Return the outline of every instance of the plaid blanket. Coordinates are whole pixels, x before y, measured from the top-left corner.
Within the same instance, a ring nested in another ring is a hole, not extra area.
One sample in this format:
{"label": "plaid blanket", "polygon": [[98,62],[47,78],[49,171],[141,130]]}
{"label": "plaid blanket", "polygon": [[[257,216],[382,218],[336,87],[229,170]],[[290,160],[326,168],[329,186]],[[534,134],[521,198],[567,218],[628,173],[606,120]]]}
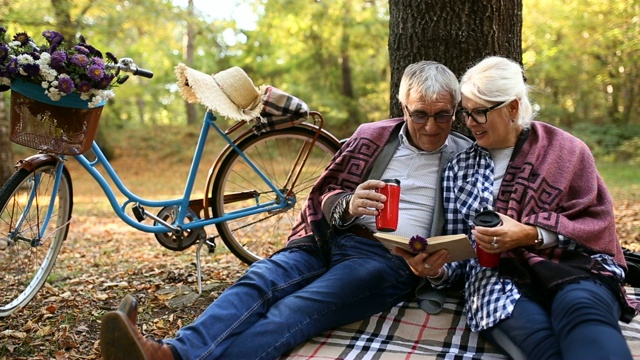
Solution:
{"label": "plaid blanket", "polygon": [[[508,359],[477,333],[471,332],[466,324],[461,297],[453,293],[447,296],[443,311],[435,315],[427,314],[419,308],[416,302],[403,302],[389,310],[367,319],[332,330],[313,338],[297,347],[281,359],[379,359],[390,360],[399,359],[412,360],[435,359]],[[630,324],[620,323],[623,332],[634,358],[640,357],[640,317],[636,317]],[[640,288],[626,287],[629,296],[640,300]]]}

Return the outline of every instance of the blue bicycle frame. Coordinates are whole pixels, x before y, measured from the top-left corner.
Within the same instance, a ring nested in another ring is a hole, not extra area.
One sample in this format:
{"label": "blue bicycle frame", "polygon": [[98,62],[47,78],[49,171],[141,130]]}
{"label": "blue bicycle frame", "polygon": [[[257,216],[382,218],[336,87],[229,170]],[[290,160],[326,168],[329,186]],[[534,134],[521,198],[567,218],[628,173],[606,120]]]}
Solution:
{"label": "blue bicycle frame", "polygon": [[[171,230],[190,230],[267,211],[274,211],[292,207],[295,203],[295,199],[291,198],[285,201],[285,196],[243,152],[237,147],[232,139],[215,123],[216,117],[209,110],[205,115],[203,124],[193,158],[182,197],[169,200],[150,200],[139,197],[126,188],[96,142],[92,143],[92,150],[97,159],[90,161],[83,155],[73,156],[91,175],[98,183],[103,190],[116,214],[129,225],[141,231],[152,233],[159,233]],[[256,205],[234,211],[219,217],[214,217],[206,219],[195,219],[185,223],[190,198],[194,185],[198,168],[201,161],[210,128],[214,129],[247,163],[274,192],[276,199],[261,204],[256,196]],[[140,222],[125,212],[128,205],[135,204],[152,207],[159,207],[178,206],[179,212],[175,223],[171,224],[174,228],[169,227],[164,224],[147,225]],[[123,203],[119,204],[114,191],[103,175],[96,169],[96,165],[101,165],[120,192],[126,199]]]}

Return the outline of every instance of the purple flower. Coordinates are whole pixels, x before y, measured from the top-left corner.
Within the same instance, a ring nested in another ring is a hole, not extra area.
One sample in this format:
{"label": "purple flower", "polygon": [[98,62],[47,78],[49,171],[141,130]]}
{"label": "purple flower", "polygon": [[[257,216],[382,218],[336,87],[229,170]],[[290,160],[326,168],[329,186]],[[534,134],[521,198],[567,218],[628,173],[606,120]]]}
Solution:
{"label": "purple flower", "polygon": [[415,253],[426,252],[428,243],[427,239],[419,235],[414,235],[416,236],[411,237],[408,244],[410,249]]}
{"label": "purple flower", "polygon": [[15,57],[11,57],[13,58],[10,58],[7,64],[6,69],[9,74],[13,74],[14,75],[18,74],[19,67],[17,58]]}
{"label": "purple flower", "polygon": [[70,61],[71,63],[83,68],[87,66],[89,63],[89,59],[86,55],[80,54],[75,54],[71,57]]}
{"label": "purple flower", "polygon": [[98,50],[92,46],[88,44],[83,44],[83,45],[89,52],[92,56],[102,58],[102,53]]}
{"label": "purple flower", "polygon": [[77,51],[79,54],[83,54],[88,55],[90,53],[88,49],[85,46],[81,45],[77,45],[72,48]]}
{"label": "purple flower", "polygon": [[61,93],[68,94],[74,91],[75,90],[75,86],[73,81],[70,77],[66,76],[61,76],[58,81],[58,89]]}
{"label": "purple flower", "polygon": [[20,32],[22,33],[17,33],[13,38],[14,41],[16,41],[20,42],[21,46],[23,46],[27,45],[30,41],[31,40],[29,36],[24,32]]}
{"label": "purple flower", "polygon": [[40,67],[38,64],[34,63],[29,63],[31,64],[26,64],[22,65],[22,70],[26,73],[28,77],[33,78],[38,78],[40,71]]}
{"label": "purple flower", "polygon": [[63,68],[64,64],[67,59],[67,54],[63,51],[56,51],[51,54],[51,61],[50,63],[52,68],[57,69]]}
{"label": "purple flower", "polygon": [[107,89],[111,84],[116,75],[113,74],[105,74],[101,80],[96,84],[96,88],[99,89]]}
{"label": "purple flower", "polygon": [[92,64],[97,65],[103,68],[104,68],[105,63],[104,59],[97,57],[95,57],[91,59]]}
{"label": "purple flower", "polygon": [[[6,41],[6,28],[0,26],[0,75],[3,84],[19,79],[40,85],[44,82],[49,83],[56,79],[55,85],[44,92],[54,101],[60,100],[60,96],[72,93],[84,93],[90,107],[99,100],[107,100],[114,96],[113,92],[109,90],[114,84],[117,77],[114,69],[106,67],[106,62],[117,59],[112,54],[108,54],[108,58],[104,59],[100,51],[87,43],[83,36],[79,36],[79,41],[72,44],[66,42],[61,33],[53,30],[46,30],[41,33],[46,40],[45,45],[37,45],[26,32],[21,32],[14,35],[10,43]],[[41,59],[47,59],[44,63],[40,65]]]}
{"label": "purple flower", "polygon": [[42,34],[44,38],[48,41],[51,46],[56,46],[56,47],[61,44],[64,40],[64,37],[58,32],[49,30],[45,30]]}
{"label": "purple flower", "polygon": [[91,84],[87,81],[83,81],[78,84],[77,89],[80,92],[89,92],[92,88]]}
{"label": "purple flower", "polygon": [[93,65],[91,66],[90,66],[87,72],[88,76],[95,81],[98,81],[103,78],[104,74],[104,69],[97,65]]}
{"label": "purple flower", "polygon": [[9,47],[3,44],[1,45],[0,46],[0,60],[4,60],[8,57],[9,53]]}

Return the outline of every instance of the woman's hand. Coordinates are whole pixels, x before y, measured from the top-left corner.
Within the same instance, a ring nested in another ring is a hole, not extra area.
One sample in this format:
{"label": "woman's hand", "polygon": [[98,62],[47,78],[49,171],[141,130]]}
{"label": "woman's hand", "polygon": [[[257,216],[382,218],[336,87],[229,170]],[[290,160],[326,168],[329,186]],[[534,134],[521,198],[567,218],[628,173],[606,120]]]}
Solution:
{"label": "woman's hand", "polygon": [[492,228],[483,227],[477,226],[471,231],[476,241],[477,246],[481,246],[486,253],[501,253],[518,247],[531,246],[538,237],[537,228],[534,226],[523,224],[506,215],[500,214],[502,225]]}
{"label": "woman's hand", "polygon": [[378,180],[368,180],[357,187],[349,203],[348,210],[348,216],[355,217],[366,215],[376,216],[379,210],[384,208],[383,202],[386,201],[386,196],[375,191],[376,189],[385,187],[385,182]]}
{"label": "woman's hand", "polygon": [[443,275],[443,267],[449,258],[449,254],[447,250],[441,249],[433,253],[424,253],[414,254],[396,246],[393,251],[397,255],[402,256],[415,274],[420,277],[426,277],[435,278]]}

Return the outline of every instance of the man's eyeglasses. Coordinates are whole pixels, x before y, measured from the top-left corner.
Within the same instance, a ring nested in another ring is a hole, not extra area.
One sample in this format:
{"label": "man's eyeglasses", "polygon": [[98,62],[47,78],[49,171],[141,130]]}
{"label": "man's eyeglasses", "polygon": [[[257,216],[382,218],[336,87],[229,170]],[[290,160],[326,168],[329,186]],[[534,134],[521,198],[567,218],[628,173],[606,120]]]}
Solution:
{"label": "man's eyeglasses", "polygon": [[502,103],[496,104],[486,108],[482,109],[475,109],[470,111],[465,109],[461,107],[459,111],[464,117],[465,123],[470,117],[478,124],[484,124],[488,122],[487,114],[492,111],[496,109],[500,108],[510,103],[513,100],[509,100]]}
{"label": "man's eyeglasses", "polygon": [[447,114],[439,113],[432,115],[422,112],[416,112],[414,113],[410,111],[406,105],[403,105],[408,115],[414,123],[420,124],[424,124],[428,122],[428,120],[432,117],[434,118],[435,122],[441,124],[450,122],[454,118],[455,113]]}

